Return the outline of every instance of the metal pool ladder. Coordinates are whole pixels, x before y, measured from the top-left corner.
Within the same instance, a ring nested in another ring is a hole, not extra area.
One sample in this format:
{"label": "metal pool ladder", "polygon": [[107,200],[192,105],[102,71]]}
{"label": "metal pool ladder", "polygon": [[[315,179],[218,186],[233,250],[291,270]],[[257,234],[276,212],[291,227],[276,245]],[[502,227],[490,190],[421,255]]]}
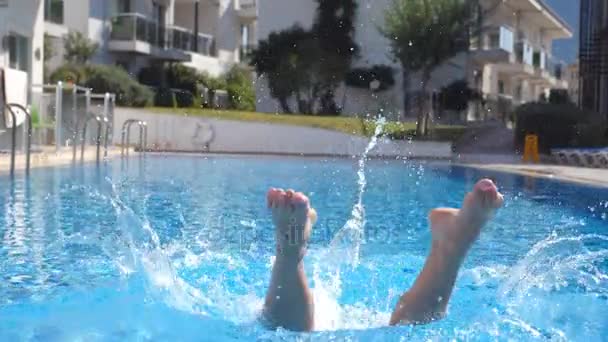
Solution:
{"label": "metal pool ladder", "polygon": [[[105,117],[98,116],[90,114],[86,118],[83,125],[80,139],[81,145],[81,150],[80,157],[81,161],[84,161],[84,154],[86,141],[86,137],[87,129],[89,122],[94,120],[97,124],[97,133],[95,141],[96,143],[96,160],[98,164],[100,160],[100,150],[102,138],[102,128],[105,124],[105,129],[104,156],[107,156],[107,142],[109,135],[109,120]],[[73,151],[73,160],[76,161],[76,155],[77,145],[74,140]],[[78,133],[76,130],[76,134]]]}
{"label": "metal pool ladder", "polygon": [[29,174],[30,167],[31,153],[32,120],[31,114],[25,107],[19,104],[7,103],[5,106],[11,116],[12,120],[11,154],[10,165],[10,175],[13,176],[15,167],[16,142],[17,126],[16,115],[13,109],[13,107],[18,109],[24,112],[27,118],[27,129],[26,152],[26,165],[25,170],[26,174]]}
{"label": "metal pool ladder", "polygon": [[124,122],[122,129],[121,144],[121,156],[125,156],[125,146],[126,148],[126,154],[128,157],[129,151],[128,145],[130,142],[130,133],[131,125],[136,124],[139,126],[139,148],[142,153],[145,153],[147,144],[147,122],[135,119],[129,119]]}

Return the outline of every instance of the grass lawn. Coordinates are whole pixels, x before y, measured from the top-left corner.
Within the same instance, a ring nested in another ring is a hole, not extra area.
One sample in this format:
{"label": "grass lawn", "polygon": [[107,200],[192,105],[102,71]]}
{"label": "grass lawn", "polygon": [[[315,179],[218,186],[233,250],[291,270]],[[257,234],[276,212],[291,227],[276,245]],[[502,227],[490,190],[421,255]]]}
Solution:
{"label": "grass lawn", "polygon": [[[155,113],[196,116],[230,120],[246,121],[272,123],[303,126],[326,129],[362,136],[369,136],[374,132],[375,124],[373,121],[367,121],[360,118],[340,116],[321,116],[290,114],[279,114],[226,110],[222,110],[191,108],[177,108],[149,107],[145,110]],[[415,134],[416,124],[409,122],[388,122],[383,130],[385,134],[395,139],[405,139],[411,137],[416,139]],[[458,126],[438,125],[434,129],[432,134],[428,137],[424,137],[425,140],[454,141],[464,133],[465,126]]]}

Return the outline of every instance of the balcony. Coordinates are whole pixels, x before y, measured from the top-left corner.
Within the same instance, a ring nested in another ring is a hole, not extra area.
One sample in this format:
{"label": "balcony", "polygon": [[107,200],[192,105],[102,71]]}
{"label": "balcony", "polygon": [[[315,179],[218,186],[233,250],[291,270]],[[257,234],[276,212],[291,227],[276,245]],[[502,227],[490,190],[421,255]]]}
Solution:
{"label": "balcony", "polygon": [[184,51],[196,53],[207,56],[216,56],[213,37],[210,35],[199,33],[196,39],[197,44],[195,46],[195,34],[191,31],[185,28],[175,26],[171,26],[169,29],[168,44],[174,48]]}
{"label": "balcony", "polygon": [[534,65],[534,51],[530,43],[525,40],[522,40],[515,44],[515,51],[516,59],[517,63],[528,65]]}
{"label": "balcony", "polygon": [[470,43],[471,50],[474,51],[473,57],[479,62],[484,63],[491,63],[508,62],[514,50],[514,35],[512,30],[506,26],[486,27],[481,35],[473,38]]}
{"label": "balcony", "polygon": [[250,56],[253,51],[257,48],[257,46],[252,44],[242,44],[239,49],[239,59],[242,64],[248,65],[251,59]]}
{"label": "balcony", "polygon": [[163,60],[185,62],[191,61],[191,56],[185,52],[192,52],[204,55],[211,56],[215,55],[213,37],[209,35],[199,34],[195,41],[195,36],[193,32],[181,27],[171,26],[161,26],[156,22],[148,19],[143,15],[135,13],[126,13],[115,16],[112,20],[112,27],[109,45],[110,50],[118,52],[129,52],[152,56]]}
{"label": "balcony", "polygon": [[258,7],[257,0],[236,0],[235,4],[238,16],[242,19],[249,21],[256,20],[258,16]]}

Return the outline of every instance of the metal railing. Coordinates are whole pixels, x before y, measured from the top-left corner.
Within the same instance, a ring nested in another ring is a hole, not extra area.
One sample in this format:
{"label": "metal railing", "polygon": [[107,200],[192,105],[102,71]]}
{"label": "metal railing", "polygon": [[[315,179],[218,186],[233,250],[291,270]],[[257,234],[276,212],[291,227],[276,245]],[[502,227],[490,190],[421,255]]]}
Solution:
{"label": "metal railing", "polygon": [[483,29],[482,33],[479,35],[473,35],[470,40],[470,46],[471,50],[488,50],[501,49],[510,53],[514,53],[514,34],[512,29],[506,26],[491,26]]}
{"label": "metal railing", "polygon": [[[199,33],[197,37],[192,30],[176,26],[164,26],[142,14],[136,13],[122,13],[112,17],[112,27],[110,37],[111,40],[124,41],[137,41],[144,42],[162,49],[177,49],[185,51],[200,53],[204,55],[215,56],[213,36],[207,34]],[[198,40],[197,44],[198,48],[195,49],[194,39]]]}
{"label": "metal railing", "polygon": [[32,120],[31,115],[27,109],[21,105],[12,103],[6,103],[6,108],[10,114],[12,119],[11,153],[10,166],[10,176],[14,175],[15,163],[16,145],[17,123],[17,116],[12,106],[22,111],[26,115],[27,119],[27,140],[25,149],[26,157],[26,163],[25,170],[26,174],[29,174],[30,167],[31,153]]}
{"label": "metal railing", "polygon": [[147,145],[147,123],[144,121],[133,119],[129,119],[124,122],[122,127],[121,136],[121,156],[125,157],[125,148],[126,150],[126,157],[129,153],[130,133],[131,125],[136,124],[139,126],[139,147],[141,152],[145,152]]}
{"label": "metal railing", "polygon": [[534,51],[532,47],[529,42],[523,40],[515,43],[515,50],[516,58],[517,62],[522,64],[533,65],[533,59]]}

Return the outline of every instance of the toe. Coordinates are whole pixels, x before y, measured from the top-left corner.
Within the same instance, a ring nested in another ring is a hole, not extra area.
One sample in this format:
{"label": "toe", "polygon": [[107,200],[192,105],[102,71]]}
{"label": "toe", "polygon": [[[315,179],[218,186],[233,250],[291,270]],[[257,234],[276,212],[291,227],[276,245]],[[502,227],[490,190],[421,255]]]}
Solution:
{"label": "toe", "polygon": [[491,180],[487,179],[483,179],[476,183],[473,189],[473,196],[478,198],[480,204],[484,207],[493,208],[497,208],[501,206],[503,201],[502,196],[498,191],[497,187]]}
{"label": "toe", "polygon": [[275,196],[275,201],[274,203],[276,207],[284,207],[286,203],[286,195],[283,189],[278,189]]}
{"label": "toe", "polygon": [[308,207],[309,205],[309,201],[307,197],[303,193],[299,192],[295,193],[294,193],[292,198],[292,202],[295,206],[302,207]]}
{"label": "toe", "polygon": [[271,187],[268,191],[267,194],[266,199],[267,197],[267,206],[272,208],[276,194],[276,189]]}

